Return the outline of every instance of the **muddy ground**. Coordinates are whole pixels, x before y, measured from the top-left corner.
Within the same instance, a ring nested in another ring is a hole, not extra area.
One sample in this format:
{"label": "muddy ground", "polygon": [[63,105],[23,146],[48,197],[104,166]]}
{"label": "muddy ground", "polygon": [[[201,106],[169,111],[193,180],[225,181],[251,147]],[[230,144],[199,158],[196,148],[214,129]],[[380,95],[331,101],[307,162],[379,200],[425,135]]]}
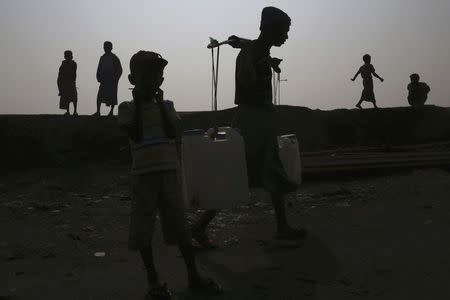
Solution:
{"label": "muddy ground", "polygon": [[[226,293],[216,299],[450,299],[450,260],[449,249],[450,221],[450,173],[436,169],[424,169],[373,177],[342,177],[327,180],[307,182],[289,200],[289,216],[293,224],[306,227],[311,234],[304,242],[281,242],[273,239],[274,227],[273,212],[268,200],[257,193],[236,210],[222,212],[213,223],[211,230],[213,237],[222,245],[218,250],[198,253],[198,261],[203,271],[223,284]],[[0,299],[143,299],[146,288],[144,270],[137,254],[127,249],[129,194],[127,167],[121,164],[114,166],[97,166],[74,168],[37,169],[2,175],[0,189]],[[211,299],[204,296],[189,293],[186,288],[185,272],[177,249],[163,245],[159,229],[155,240],[157,264],[163,278],[175,292],[177,299]],[[105,252],[105,257],[94,256],[99,252]],[[195,217],[196,212],[189,212],[189,218]]]}

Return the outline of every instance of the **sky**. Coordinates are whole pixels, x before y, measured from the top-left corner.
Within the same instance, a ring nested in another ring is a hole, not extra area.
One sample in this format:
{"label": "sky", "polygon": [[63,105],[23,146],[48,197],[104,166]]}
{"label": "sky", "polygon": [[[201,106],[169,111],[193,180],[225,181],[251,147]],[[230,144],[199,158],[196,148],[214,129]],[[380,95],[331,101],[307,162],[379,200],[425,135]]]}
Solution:
{"label": "sky", "polygon": [[[258,38],[261,9],[266,6],[276,6],[289,14],[292,20],[288,41],[281,48],[272,48],[272,56],[282,58],[282,77],[281,104],[292,105],[327,110],[341,108],[353,108],[361,96],[362,84],[360,77],[355,83],[350,80],[362,64],[362,56],[366,53],[372,54],[372,62],[378,74],[386,80],[382,83],[375,79],[375,94],[380,107],[407,106],[407,86],[410,74],[419,73],[422,79],[431,86],[428,104],[450,107],[450,0],[444,0],[338,0],[280,0],[276,1],[254,0],[140,0],[118,1],[90,0],[0,0],[0,114],[60,114],[56,77],[65,50],[71,49],[78,65],[77,84],[79,96],[78,105],[79,114],[91,114],[95,112],[98,85],[95,75],[99,58],[103,53],[103,42],[108,39],[114,43],[113,52],[120,58],[124,71],[119,84],[119,102],[131,100],[130,84],[127,79],[130,56],[140,50],[158,51],[169,63],[165,71],[164,89],[166,98],[174,101],[178,111],[211,110],[211,52],[206,47],[210,36],[222,41],[232,34],[248,38]],[[234,107],[234,78],[235,60],[239,50],[224,45],[221,49],[218,92],[218,108],[222,109]]]}

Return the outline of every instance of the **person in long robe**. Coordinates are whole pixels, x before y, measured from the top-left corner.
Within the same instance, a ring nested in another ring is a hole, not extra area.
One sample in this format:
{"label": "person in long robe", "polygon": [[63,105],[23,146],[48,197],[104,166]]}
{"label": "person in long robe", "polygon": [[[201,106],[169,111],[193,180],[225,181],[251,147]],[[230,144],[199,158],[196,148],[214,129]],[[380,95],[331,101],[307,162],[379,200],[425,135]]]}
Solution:
{"label": "person in long robe", "polygon": [[419,107],[424,105],[428,97],[428,93],[429,93],[431,89],[430,88],[425,82],[420,82],[420,77],[417,73],[410,75],[410,79],[411,81],[408,85],[407,87],[408,91],[408,102],[411,106],[415,107]]}
{"label": "person in long robe", "polygon": [[64,58],[59,69],[57,80],[57,84],[59,92],[60,99],[59,104],[60,109],[66,110],[65,115],[70,115],[70,103],[73,103],[74,110],[73,115],[77,116],[77,102],[78,98],[76,86],[76,79],[77,65],[73,58],[73,52],[67,49],[64,53]]}
{"label": "person in long robe", "polygon": [[295,229],[289,225],[286,214],[285,197],[288,193],[298,190],[298,185],[289,179],[285,171],[279,156],[277,139],[278,133],[278,113],[273,102],[272,89],[272,69],[276,72],[281,72],[279,65],[282,60],[271,57],[270,52],[271,47],[280,47],[286,42],[291,23],[290,17],[280,9],[273,7],[265,7],[262,11],[259,37],[255,40],[243,42],[237,40],[234,46],[242,48],[236,60],[236,69],[235,80],[236,84],[235,97],[235,103],[238,107],[231,126],[238,128],[244,140],[248,173],[249,187],[263,187],[270,195],[275,213],[277,226],[276,233],[276,239],[295,239],[306,237],[306,229]]}
{"label": "person in long robe", "polygon": [[100,111],[101,103],[104,103],[106,106],[111,107],[110,111],[108,115],[111,116],[113,115],[114,107],[118,103],[117,99],[118,85],[119,80],[122,74],[122,68],[121,63],[118,57],[112,52],[113,46],[109,40],[104,43],[104,49],[105,53],[100,58],[97,70],[96,76],[97,80],[100,84],[97,96],[97,110],[94,116],[100,116]]}
{"label": "person in long robe", "polygon": [[382,83],[385,80],[379,76],[375,71],[374,67],[371,63],[371,55],[367,54],[363,56],[363,60],[365,63],[358,71],[355,75],[351,80],[354,81],[358,77],[359,73],[363,79],[363,89],[361,97],[359,101],[356,105],[357,108],[362,109],[361,105],[363,101],[373,102],[372,103],[376,109],[377,108],[376,101],[374,93],[373,79],[372,75],[379,79]]}

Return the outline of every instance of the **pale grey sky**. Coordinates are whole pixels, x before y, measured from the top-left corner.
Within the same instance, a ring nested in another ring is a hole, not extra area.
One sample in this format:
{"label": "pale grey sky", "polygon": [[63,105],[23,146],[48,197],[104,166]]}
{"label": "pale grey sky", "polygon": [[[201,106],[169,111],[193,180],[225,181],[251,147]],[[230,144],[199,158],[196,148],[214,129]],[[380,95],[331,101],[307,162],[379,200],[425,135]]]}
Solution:
{"label": "pale grey sky", "polygon": [[[283,59],[283,76],[289,80],[282,87],[282,103],[319,109],[352,108],[360,97],[362,86],[361,81],[351,82],[351,78],[362,63],[362,54],[371,53],[376,71],[386,79],[384,83],[375,82],[375,92],[380,106],[406,106],[406,87],[411,73],[417,72],[432,88],[428,103],[450,107],[450,77],[448,73],[450,66],[450,0],[444,0],[280,0],[276,1],[254,0],[152,0],[111,1],[99,0],[0,0],[0,114],[32,114],[59,113],[56,80],[58,68],[63,58],[63,51],[70,48],[78,65],[79,111],[82,115],[94,113],[98,85],[95,76],[98,60],[103,52],[103,41],[111,40],[125,70],[119,85],[119,102],[131,99],[127,77],[131,55],[140,49],[158,51],[170,62],[166,69],[164,88],[166,97],[174,101],[179,111],[210,109],[210,52],[206,47],[209,35],[222,41],[232,34],[250,38],[257,38],[261,11],[264,6],[273,5],[286,11],[293,18],[288,42],[281,48],[273,48],[272,55]],[[222,46],[219,85],[219,109],[234,107],[234,67],[237,50]]]}

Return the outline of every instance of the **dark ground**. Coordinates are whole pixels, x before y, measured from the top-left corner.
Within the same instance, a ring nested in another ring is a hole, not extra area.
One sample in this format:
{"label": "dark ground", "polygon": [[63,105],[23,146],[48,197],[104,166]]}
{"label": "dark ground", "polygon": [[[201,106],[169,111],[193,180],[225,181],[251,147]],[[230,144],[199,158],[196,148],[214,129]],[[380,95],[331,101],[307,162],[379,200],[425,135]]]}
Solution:
{"label": "dark ground", "polygon": [[[290,218],[294,224],[307,227],[311,235],[302,243],[276,241],[272,239],[274,225],[271,205],[259,194],[235,211],[223,211],[212,226],[213,236],[222,243],[220,250],[197,254],[201,269],[224,284],[225,294],[215,299],[450,299],[450,260],[448,238],[450,231],[450,173],[441,170],[428,169],[368,178],[337,178],[333,180],[305,183],[289,203]],[[0,190],[0,299],[142,299],[146,288],[144,270],[137,254],[127,250],[127,237],[129,200],[127,168],[120,165],[107,167],[99,165],[77,169],[38,169],[2,176]],[[183,264],[176,249],[164,246],[158,232],[156,258],[163,277],[175,291],[178,299],[210,299],[187,293]],[[80,230],[80,241],[71,237],[70,232]],[[95,252],[106,252],[105,257],[94,257]]]}
{"label": "dark ground", "polygon": [[[213,224],[212,235],[222,244],[219,250],[197,254],[201,270],[224,284],[225,294],[217,299],[450,299],[450,259],[448,238],[450,234],[450,173],[437,169],[417,169],[394,173],[377,171],[377,177],[329,175],[319,180],[305,182],[289,202],[290,219],[296,226],[305,226],[311,234],[303,243],[275,241],[273,212],[268,200],[257,192],[237,210],[221,212]],[[127,139],[118,129],[115,118],[96,119],[86,116],[71,118],[44,116],[0,116],[0,163],[2,167],[0,171],[0,299],[142,299],[146,289],[144,269],[138,255],[127,249],[129,194]],[[448,108],[429,106],[421,110],[402,108],[357,111],[340,110],[325,112],[296,107],[279,107],[282,115],[281,133],[298,133],[301,152],[358,147],[381,147],[389,152],[393,146],[450,141],[450,112]],[[176,249],[164,246],[158,233],[156,239],[157,265],[163,277],[175,291],[178,299],[209,299],[187,293],[184,267]],[[183,113],[184,128],[209,128],[215,119],[211,113]],[[219,124],[227,125],[232,118],[233,110],[218,112]],[[105,257],[96,257],[95,252],[105,252]],[[196,212],[189,212],[189,218],[195,217]]]}

